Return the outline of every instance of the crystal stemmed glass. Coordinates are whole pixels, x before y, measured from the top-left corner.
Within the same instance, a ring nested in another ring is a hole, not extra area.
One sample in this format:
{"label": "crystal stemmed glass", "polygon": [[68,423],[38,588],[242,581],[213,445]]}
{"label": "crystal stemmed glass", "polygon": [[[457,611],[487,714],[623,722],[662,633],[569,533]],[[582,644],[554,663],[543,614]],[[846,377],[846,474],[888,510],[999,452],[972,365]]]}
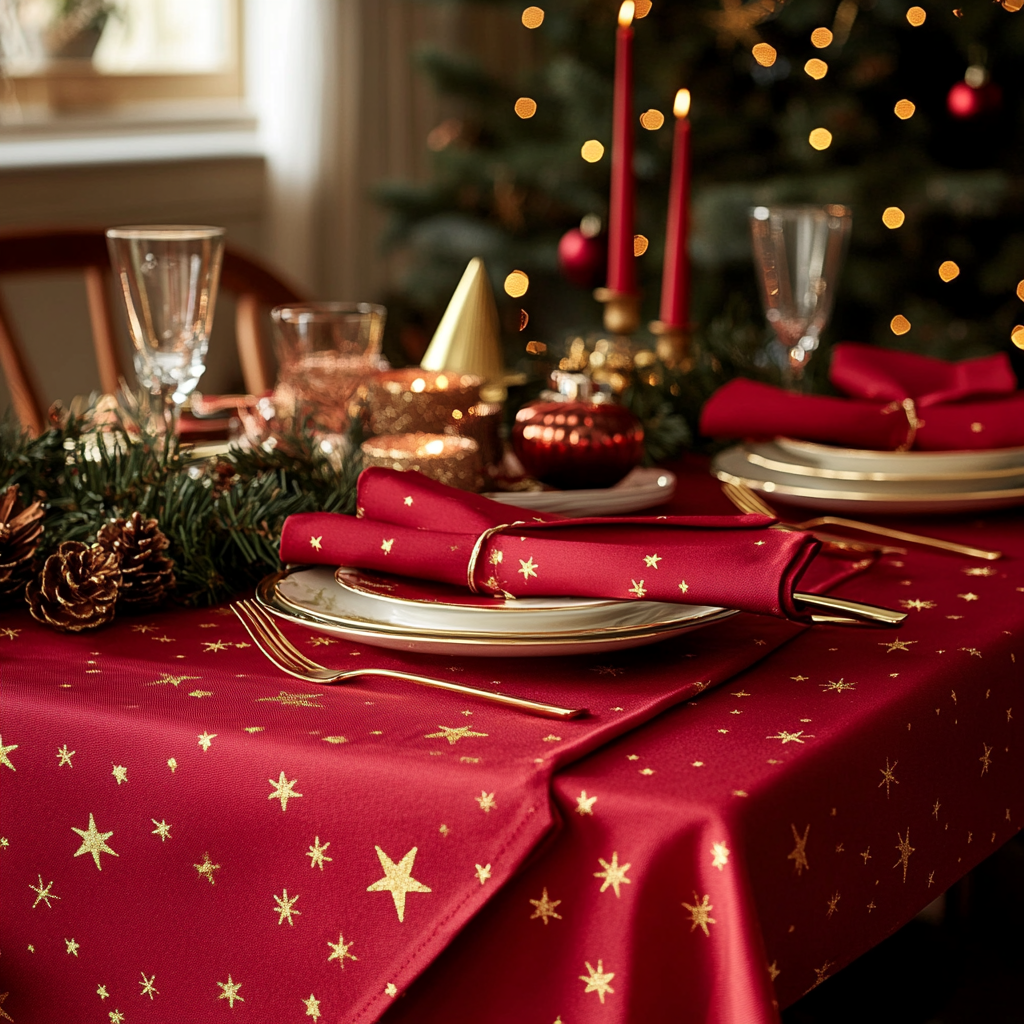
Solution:
{"label": "crystal stemmed glass", "polygon": [[852,216],[849,207],[831,204],[824,206],[803,205],[759,206],[752,210],[750,218],[755,266],[767,319],[783,352],[780,362],[785,386],[799,389],[807,365],[832,312],[837,284],[851,228]]}
{"label": "crystal stemmed glass", "polygon": [[126,308],[129,332],[135,348],[134,362],[139,381],[160,403],[158,429],[168,442],[174,435],[181,406],[197,384],[204,370],[223,254],[225,229],[207,226],[140,226],[112,228],[106,232],[111,261]]}

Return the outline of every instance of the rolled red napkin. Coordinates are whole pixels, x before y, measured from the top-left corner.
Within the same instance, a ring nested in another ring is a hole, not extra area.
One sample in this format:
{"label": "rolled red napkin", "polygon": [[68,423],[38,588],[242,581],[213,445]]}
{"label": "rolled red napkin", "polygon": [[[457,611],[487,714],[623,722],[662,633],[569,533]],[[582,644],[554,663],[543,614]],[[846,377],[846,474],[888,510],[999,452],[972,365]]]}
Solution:
{"label": "rolled red napkin", "polygon": [[1016,382],[1005,354],[955,363],[852,343],[836,345],[830,370],[832,382],[852,397],[842,398],[793,394],[767,384],[737,378],[717,390],[705,405],[701,417],[701,433],[714,437],[763,438],[785,436],[864,449],[936,451],[1024,446],[1024,394],[1015,391]]}
{"label": "rolled red napkin", "polygon": [[426,480],[418,474],[377,469],[364,471],[359,493],[360,518],[326,513],[297,514],[286,519],[280,548],[281,562],[344,565],[448,583],[499,596],[569,596],[618,599],[639,599],[727,607],[808,622],[809,615],[796,607],[793,590],[821,545],[807,534],[769,529],[774,519],[757,515],[738,516],[548,519]]}

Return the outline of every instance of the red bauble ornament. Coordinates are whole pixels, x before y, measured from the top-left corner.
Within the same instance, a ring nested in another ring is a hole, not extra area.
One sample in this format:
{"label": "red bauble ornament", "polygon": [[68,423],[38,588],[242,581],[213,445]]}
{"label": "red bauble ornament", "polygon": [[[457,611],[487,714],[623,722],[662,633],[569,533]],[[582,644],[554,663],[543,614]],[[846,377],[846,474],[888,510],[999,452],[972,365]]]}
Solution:
{"label": "red bauble ornament", "polygon": [[606,262],[606,242],[603,236],[589,236],[576,226],[566,232],[558,243],[558,260],[560,272],[571,283],[584,288],[593,288],[601,284]]}
{"label": "red bauble ornament", "polygon": [[986,82],[979,86],[973,86],[964,81],[959,81],[951,87],[947,96],[947,109],[953,117],[964,120],[968,120],[998,108],[1001,104],[1002,92],[999,86],[992,82]]}
{"label": "red bauble ornament", "polygon": [[625,407],[613,404],[573,401],[540,401],[524,405],[517,414],[512,437],[514,450],[528,473],[545,483],[561,489],[601,488],[615,484],[640,462],[643,454],[643,428],[636,416]]}

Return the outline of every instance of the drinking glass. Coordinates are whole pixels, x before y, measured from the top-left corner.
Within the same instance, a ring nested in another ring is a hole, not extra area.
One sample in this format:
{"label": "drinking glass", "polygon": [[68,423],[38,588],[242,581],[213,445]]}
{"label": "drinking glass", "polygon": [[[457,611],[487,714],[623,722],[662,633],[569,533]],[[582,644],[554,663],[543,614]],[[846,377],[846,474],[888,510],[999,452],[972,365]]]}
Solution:
{"label": "drinking glass", "polygon": [[799,390],[807,365],[832,312],[837,284],[851,228],[852,216],[849,207],[831,204],[824,206],[803,205],[759,206],[751,211],[750,221],[752,233],[754,260],[766,317],[782,350],[780,362],[784,385]]}
{"label": "drinking glass", "polygon": [[280,415],[330,435],[341,435],[346,431],[356,403],[371,377],[380,369],[380,350],[386,316],[386,307],[369,303],[311,302],[276,307],[271,312],[279,371],[275,399]]}
{"label": "drinking glass", "polygon": [[135,348],[134,363],[140,384],[160,401],[157,429],[167,441],[174,435],[181,406],[197,384],[204,370],[223,254],[225,230],[218,226],[141,226],[113,228],[106,232],[111,260],[125,305],[129,332]]}

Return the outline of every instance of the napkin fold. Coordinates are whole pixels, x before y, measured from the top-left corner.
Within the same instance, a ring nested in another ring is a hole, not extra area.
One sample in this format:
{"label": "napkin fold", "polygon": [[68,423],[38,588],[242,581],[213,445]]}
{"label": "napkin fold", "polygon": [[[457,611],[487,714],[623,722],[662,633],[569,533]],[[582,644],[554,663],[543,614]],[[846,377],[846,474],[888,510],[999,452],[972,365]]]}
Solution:
{"label": "napkin fold", "polygon": [[297,513],[285,521],[280,550],[281,562],[343,565],[458,585],[503,598],[569,596],[623,600],[633,599],[725,607],[809,622],[809,614],[797,609],[792,593],[821,545],[807,534],[769,529],[776,520],[763,516],[557,518],[541,516],[430,481],[416,473],[373,468],[360,475],[357,518],[331,513]]}
{"label": "napkin fold", "polygon": [[711,437],[764,438],[783,436],[866,449],[936,451],[1024,446],[1024,395],[1016,390],[1016,379],[1005,354],[952,363],[923,356],[854,343],[836,345],[829,373],[831,382],[849,398],[794,394],[773,386],[744,379],[732,380],[714,392],[701,413],[700,432]]}

